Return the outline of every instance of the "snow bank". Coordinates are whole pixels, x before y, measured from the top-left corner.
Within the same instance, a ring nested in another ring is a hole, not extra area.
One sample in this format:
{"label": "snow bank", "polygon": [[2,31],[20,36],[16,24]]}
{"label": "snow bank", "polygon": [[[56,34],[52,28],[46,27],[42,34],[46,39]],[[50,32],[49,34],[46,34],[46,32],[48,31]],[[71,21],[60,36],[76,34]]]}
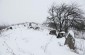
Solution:
{"label": "snow bank", "polygon": [[81,39],[75,39],[76,52],[77,53],[80,55],[85,55],[85,40]]}
{"label": "snow bank", "polygon": [[71,30],[69,30],[67,36],[66,35],[66,39],[69,34],[72,35],[73,39],[74,37],[74,32]]}
{"label": "snow bank", "polygon": [[[1,33],[0,38],[0,55],[78,55],[75,53],[70,51],[68,47],[64,46],[65,38],[62,38],[58,39],[54,36],[47,34],[49,33],[48,30],[43,29],[45,30],[39,30],[41,31],[26,28],[22,26],[21,26],[17,28],[16,26],[16,29],[8,30]],[[20,28],[21,27],[23,28]]]}

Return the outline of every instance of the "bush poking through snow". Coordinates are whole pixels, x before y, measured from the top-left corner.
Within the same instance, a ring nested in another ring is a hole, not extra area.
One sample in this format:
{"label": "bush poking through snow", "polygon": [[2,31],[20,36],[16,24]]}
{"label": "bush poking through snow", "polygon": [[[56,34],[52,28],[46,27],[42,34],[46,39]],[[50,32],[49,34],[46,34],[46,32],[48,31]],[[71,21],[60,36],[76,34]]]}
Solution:
{"label": "bush poking through snow", "polygon": [[57,38],[62,38],[62,34],[60,33],[59,32]]}
{"label": "bush poking through snow", "polygon": [[61,32],[59,32],[57,36],[57,38],[61,38],[65,36],[65,32],[63,31]]}
{"label": "bush poking through snow", "polygon": [[75,40],[71,34],[69,33],[67,37],[66,36],[65,45],[68,45],[69,48],[74,50],[75,48],[74,44],[75,46]]}
{"label": "bush poking through snow", "polygon": [[0,25],[0,30],[4,29],[8,27],[7,25]]}
{"label": "bush poking through snow", "polygon": [[9,28],[12,29],[12,27]]}
{"label": "bush poking through snow", "polygon": [[54,35],[56,35],[56,30],[51,30],[49,33],[49,34]]}

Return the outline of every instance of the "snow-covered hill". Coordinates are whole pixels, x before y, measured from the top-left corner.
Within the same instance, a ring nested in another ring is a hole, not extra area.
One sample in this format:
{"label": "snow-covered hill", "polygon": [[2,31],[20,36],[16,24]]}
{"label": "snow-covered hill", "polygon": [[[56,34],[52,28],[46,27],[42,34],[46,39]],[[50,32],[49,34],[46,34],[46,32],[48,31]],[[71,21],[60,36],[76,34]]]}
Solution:
{"label": "snow-covered hill", "polygon": [[[79,55],[71,51],[68,47],[64,45],[65,39],[63,38],[57,39],[56,36],[50,35],[49,36],[49,31],[48,30],[43,28],[43,30],[40,25],[38,27],[41,29],[36,30],[32,28],[29,28],[29,23],[27,23],[23,24],[15,25],[11,26],[12,28],[9,27],[3,30],[2,31],[0,35],[0,55]],[[34,27],[36,26],[35,24]]]}

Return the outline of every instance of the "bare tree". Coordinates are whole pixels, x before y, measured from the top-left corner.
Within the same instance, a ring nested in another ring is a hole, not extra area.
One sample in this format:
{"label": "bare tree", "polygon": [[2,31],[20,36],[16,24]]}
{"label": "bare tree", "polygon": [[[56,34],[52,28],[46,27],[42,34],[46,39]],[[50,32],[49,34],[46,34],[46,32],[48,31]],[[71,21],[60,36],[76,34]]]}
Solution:
{"label": "bare tree", "polygon": [[73,4],[71,5],[62,4],[59,6],[52,5],[48,12],[49,12],[50,16],[47,17],[48,24],[51,23],[55,24],[56,29],[59,29],[60,33],[63,29],[66,33],[67,32],[69,27],[73,27],[78,28],[75,26],[79,26],[75,24],[81,24],[79,25],[83,24],[84,27],[84,20],[85,20],[83,16],[84,13],[83,13],[81,9],[77,8],[79,7]]}

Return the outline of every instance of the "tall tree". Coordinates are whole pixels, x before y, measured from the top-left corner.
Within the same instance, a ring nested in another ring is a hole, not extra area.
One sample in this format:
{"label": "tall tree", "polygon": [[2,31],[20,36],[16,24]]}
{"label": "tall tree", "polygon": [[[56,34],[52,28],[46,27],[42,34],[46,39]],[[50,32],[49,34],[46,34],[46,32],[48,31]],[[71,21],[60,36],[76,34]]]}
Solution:
{"label": "tall tree", "polygon": [[50,17],[49,15],[47,19],[49,22],[47,23],[51,23],[55,24],[56,29],[59,29],[60,33],[63,29],[66,33],[67,32],[69,27],[71,27],[78,28],[75,26],[79,26],[74,24],[81,24],[79,25],[83,24],[84,26],[84,20],[85,20],[83,16],[84,13],[83,13],[81,9],[79,9],[76,5],[72,4],[72,5],[61,4],[60,6],[52,5],[48,12],[49,12]]}

